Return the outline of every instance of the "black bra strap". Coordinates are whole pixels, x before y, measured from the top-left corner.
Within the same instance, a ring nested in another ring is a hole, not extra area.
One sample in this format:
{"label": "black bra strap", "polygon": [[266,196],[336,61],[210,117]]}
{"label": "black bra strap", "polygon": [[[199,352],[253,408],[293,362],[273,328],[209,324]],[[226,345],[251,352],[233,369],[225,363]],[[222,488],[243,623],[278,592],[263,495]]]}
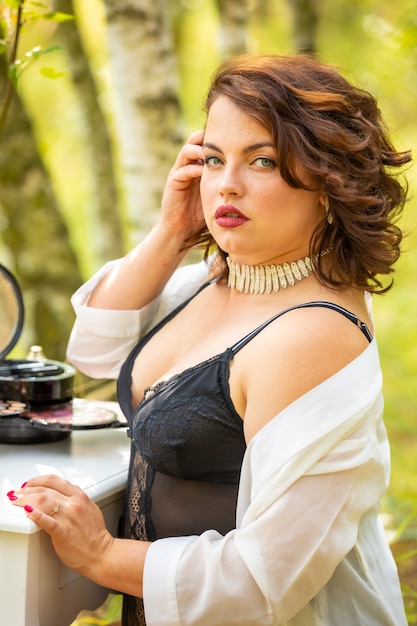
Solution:
{"label": "black bra strap", "polygon": [[303,308],[322,307],[331,309],[343,315],[358,327],[363,333],[369,342],[371,342],[373,338],[366,324],[360,320],[357,316],[346,309],[333,303],[324,301],[314,301],[305,303],[293,306],[286,309],[277,314],[265,322],[232,346],[231,350],[235,353],[239,351],[242,348],[253,338],[272,322],[286,313],[293,310]]}

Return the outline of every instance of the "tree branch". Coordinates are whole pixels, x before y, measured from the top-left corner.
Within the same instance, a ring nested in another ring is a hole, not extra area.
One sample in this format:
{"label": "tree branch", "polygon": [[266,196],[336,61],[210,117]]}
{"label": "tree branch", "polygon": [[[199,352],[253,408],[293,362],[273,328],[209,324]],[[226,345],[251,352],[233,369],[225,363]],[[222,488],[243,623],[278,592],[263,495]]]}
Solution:
{"label": "tree branch", "polygon": [[14,84],[11,77],[10,69],[14,64],[16,60],[19,40],[22,23],[22,16],[24,1],[26,0],[20,0],[17,11],[17,15],[16,26],[9,60],[5,91],[5,94],[0,115],[0,136],[3,131],[12,100],[14,88]]}

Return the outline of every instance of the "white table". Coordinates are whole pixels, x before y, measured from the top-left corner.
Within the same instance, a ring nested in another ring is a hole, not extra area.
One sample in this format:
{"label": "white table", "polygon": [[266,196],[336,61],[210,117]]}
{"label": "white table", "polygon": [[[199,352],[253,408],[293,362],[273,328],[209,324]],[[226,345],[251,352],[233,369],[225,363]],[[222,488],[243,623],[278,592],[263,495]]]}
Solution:
{"label": "white table", "polygon": [[[122,509],[130,452],[130,441],[127,436],[125,427],[74,431],[69,438],[53,443],[9,445],[0,443],[0,622],[6,626],[68,626],[82,608],[91,610],[103,603],[108,591],[67,569],[56,556],[48,536],[29,520],[22,508],[13,506],[6,496],[8,491],[19,488],[22,483],[31,477],[48,473],[58,474],[82,487],[101,508],[111,532],[116,533],[117,525]],[[105,402],[104,406],[118,410],[117,404]]]}

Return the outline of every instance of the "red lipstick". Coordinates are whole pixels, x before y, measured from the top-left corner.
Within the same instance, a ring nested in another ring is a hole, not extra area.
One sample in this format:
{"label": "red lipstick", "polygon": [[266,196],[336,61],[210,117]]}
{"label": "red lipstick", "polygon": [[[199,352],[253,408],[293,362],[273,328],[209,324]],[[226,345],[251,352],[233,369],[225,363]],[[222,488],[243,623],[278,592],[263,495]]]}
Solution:
{"label": "red lipstick", "polygon": [[216,211],[214,216],[216,224],[224,228],[234,228],[242,225],[248,221],[248,218],[240,211],[232,205],[223,205],[218,207]]}

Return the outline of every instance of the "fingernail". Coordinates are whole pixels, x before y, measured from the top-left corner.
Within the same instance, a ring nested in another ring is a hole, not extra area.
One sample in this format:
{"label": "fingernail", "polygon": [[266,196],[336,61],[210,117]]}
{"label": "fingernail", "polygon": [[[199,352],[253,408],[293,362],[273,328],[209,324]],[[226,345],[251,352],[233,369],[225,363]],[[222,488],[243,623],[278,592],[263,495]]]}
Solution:
{"label": "fingernail", "polygon": [[7,498],[8,496],[9,500],[17,500],[17,496],[15,494],[14,490],[12,490],[7,493]]}
{"label": "fingernail", "polygon": [[27,481],[25,481],[21,486],[22,490],[27,484]]}
{"label": "fingernail", "polygon": [[25,505],[24,508],[25,511],[29,513],[33,512],[33,507],[30,505]]}

